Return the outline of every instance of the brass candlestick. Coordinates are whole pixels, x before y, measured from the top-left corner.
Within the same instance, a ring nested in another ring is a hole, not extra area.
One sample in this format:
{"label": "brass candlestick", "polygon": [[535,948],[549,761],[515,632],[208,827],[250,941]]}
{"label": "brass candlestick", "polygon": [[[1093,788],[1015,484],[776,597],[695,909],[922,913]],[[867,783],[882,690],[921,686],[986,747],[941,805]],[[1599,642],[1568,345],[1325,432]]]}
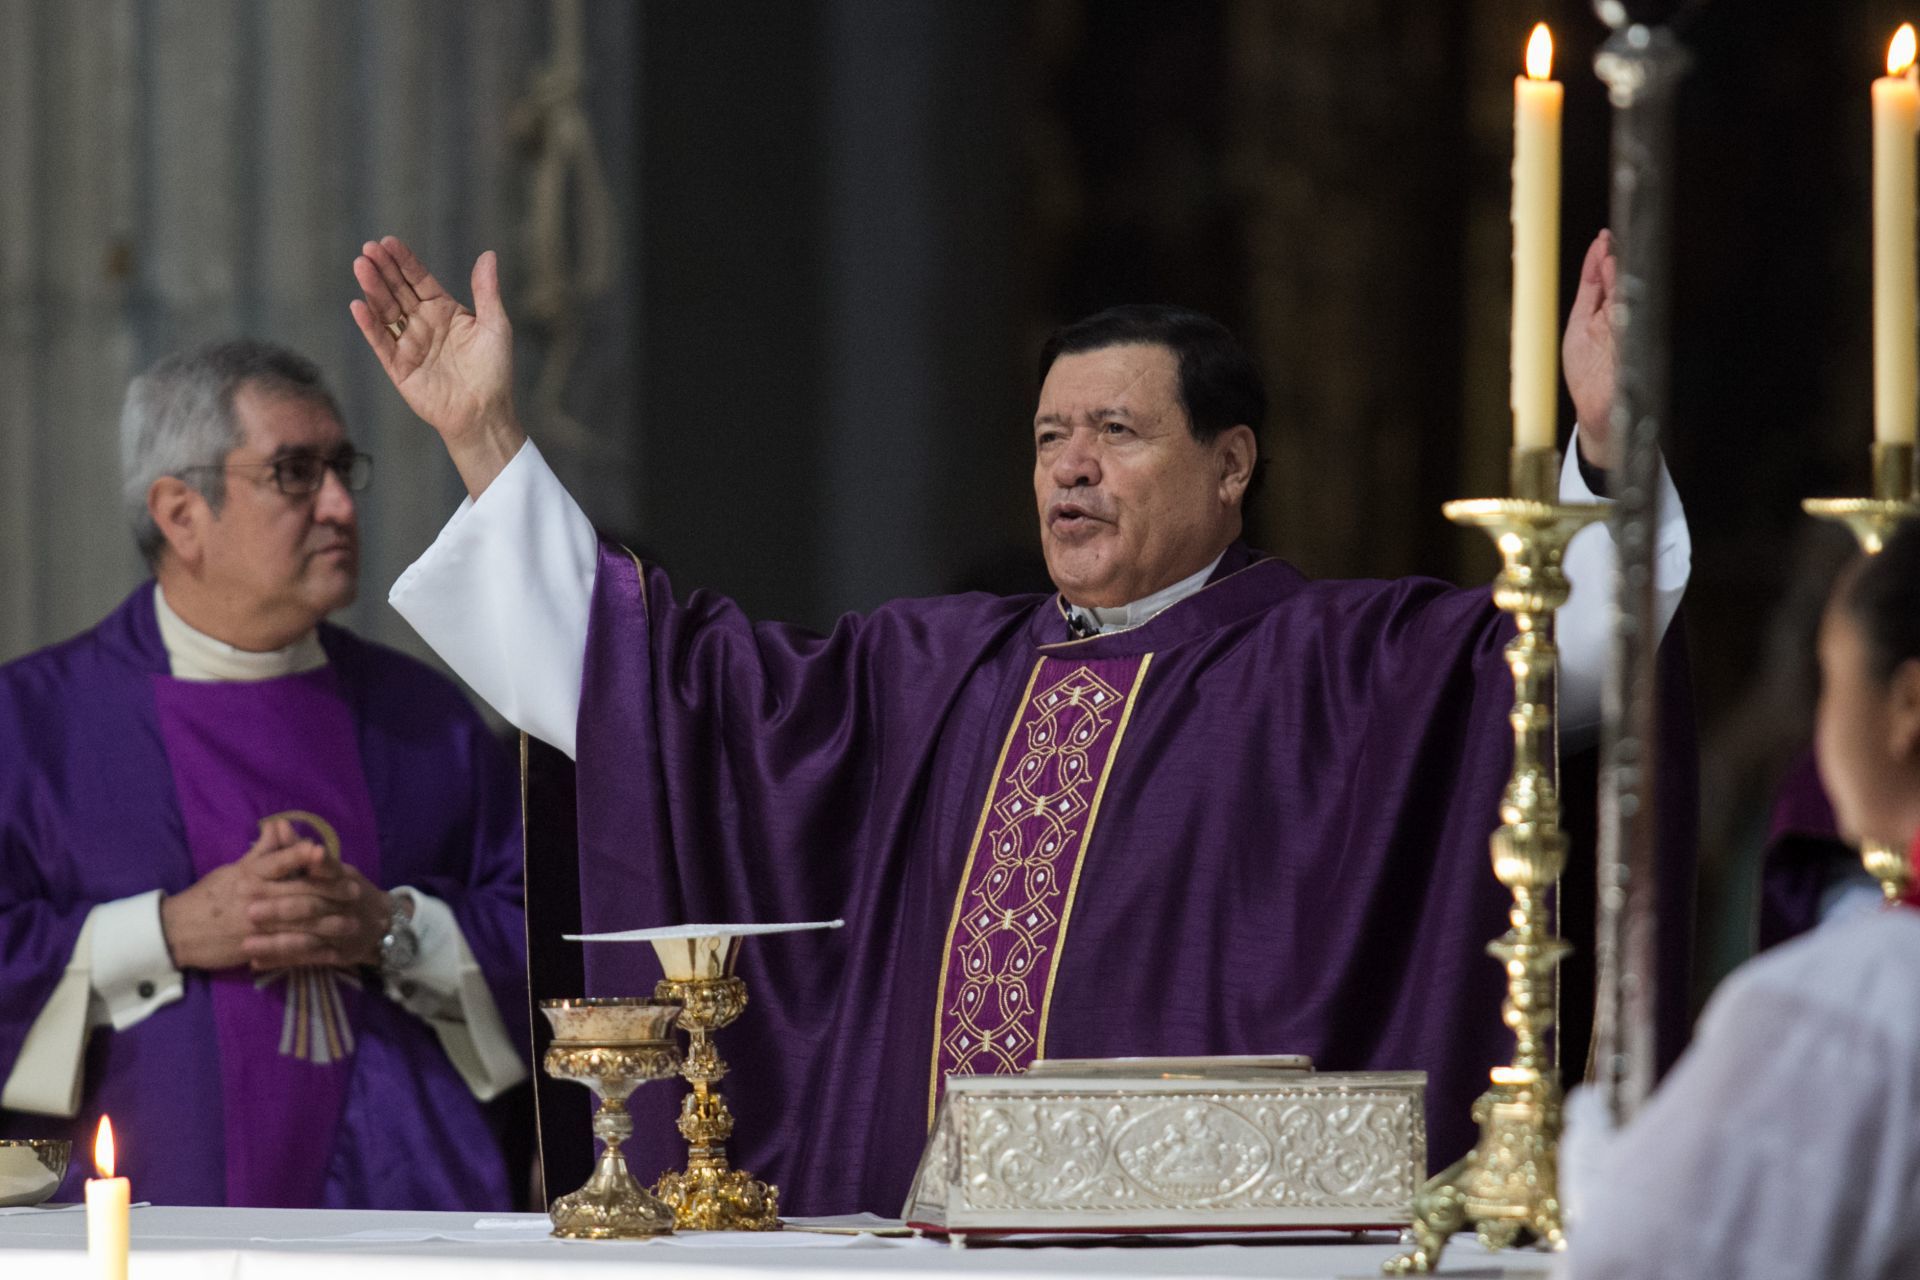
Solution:
{"label": "brass candlestick", "polygon": [[640,1083],[673,1075],[680,1064],[680,1051],[670,1034],[680,1007],[654,998],[546,1000],[539,1005],[556,1034],[543,1060],[548,1075],[585,1084],[602,1099],[592,1127],[604,1146],[591,1178],[578,1190],[554,1201],[549,1210],[555,1237],[586,1239],[628,1239],[671,1233],[675,1224],[674,1211],[632,1177],[619,1147],[634,1131],[626,1100]]}
{"label": "brass candlestick", "polygon": [[656,997],[683,1005],[679,1021],[689,1040],[680,1073],[693,1085],[682,1106],[678,1127],[690,1146],[687,1170],[663,1173],[654,1185],[655,1194],[672,1207],[679,1227],[691,1230],[778,1230],[778,1189],[729,1166],[725,1146],[735,1122],[716,1084],[729,1070],[714,1046],[711,1033],[736,1021],[748,1004],[745,983],[733,974],[742,936],[717,934],[654,941],[666,975],[656,986]]}
{"label": "brass candlestick", "polygon": [[1472,1106],[1482,1134],[1472,1152],[1428,1181],[1415,1196],[1410,1250],[1385,1263],[1387,1274],[1425,1273],[1435,1268],[1449,1236],[1471,1223],[1487,1248],[1509,1248],[1525,1233],[1557,1249],[1563,1242],[1557,1181],[1557,1150],[1561,1124],[1561,1088],[1546,1037],[1557,1020],[1555,969],[1570,948],[1554,931],[1547,898],[1565,866],[1567,842],[1559,827],[1553,615],[1571,593],[1562,562],[1572,536],[1606,514],[1600,504],[1567,505],[1553,501],[1560,465],[1556,449],[1515,450],[1511,461],[1515,498],[1450,502],[1443,508],[1448,520],[1486,530],[1504,560],[1493,587],[1495,605],[1514,617],[1517,633],[1504,651],[1517,693],[1509,719],[1515,737],[1513,766],[1490,845],[1495,877],[1513,894],[1509,930],[1487,948],[1502,963],[1509,979],[1502,1020],[1516,1035],[1512,1064],[1491,1069],[1491,1086]]}
{"label": "brass candlestick", "polygon": [[[1920,516],[1920,502],[1916,502],[1915,447],[1910,443],[1876,444],[1872,445],[1873,493],[1872,498],[1803,500],[1803,509],[1810,515],[1842,524],[1854,535],[1865,554],[1877,555],[1900,523]],[[1906,850],[1867,839],[1861,843],[1861,860],[1867,871],[1878,881],[1888,902],[1900,900],[1913,878]]]}

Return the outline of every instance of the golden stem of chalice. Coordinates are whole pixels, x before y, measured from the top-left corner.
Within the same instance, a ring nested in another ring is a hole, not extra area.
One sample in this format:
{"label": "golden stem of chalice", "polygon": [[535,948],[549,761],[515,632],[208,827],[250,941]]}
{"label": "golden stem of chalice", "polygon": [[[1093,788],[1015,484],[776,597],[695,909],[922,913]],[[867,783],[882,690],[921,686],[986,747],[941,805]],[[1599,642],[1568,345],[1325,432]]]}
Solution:
{"label": "golden stem of chalice", "polygon": [[656,998],[542,1000],[540,1007],[556,1035],[544,1059],[548,1075],[585,1084],[602,1100],[593,1120],[593,1131],[604,1145],[593,1174],[581,1188],[554,1201],[549,1210],[555,1237],[583,1239],[632,1239],[670,1233],[675,1225],[674,1211],[639,1183],[629,1171],[620,1146],[634,1131],[626,1103],[633,1090],[646,1081],[670,1077],[678,1070],[682,1056],[671,1034],[679,1006]]}
{"label": "golden stem of chalice", "polygon": [[714,1046],[711,1034],[736,1020],[748,1004],[745,983],[733,973],[742,937],[732,934],[654,941],[666,975],[656,986],[656,997],[683,1006],[678,1024],[688,1035],[688,1048],[679,1071],[692,1087],[683,1104],[678,1127],[691,1148],[687,1169],[663,1173],[654,1185],[654,1193],[673,1208],[678,1227],[689,1230],[779,1230],[778,1189],[729,1164],[725,1148],[735,1122],[716,1084],[729,1070]]}
{"label": "golden stem of chalice", "polygon": [[1511,893],[1510,928],[1487,948],[1503,964],[1509,982],[1502,1017],[1517,1039],[1512,1063],[1490,1070],[1490,1087],[1472,1106],[1481,1137],[1469,1154],[1428,1181],[1415,1196],[1410,1249],[1385,1263],[1387,1274],[1425,1273],[1436,1267],[1447,1239],[1470,1223],[1487,1248],[1508,1248],[1526,1235],[1557,1249],[1563,1242],[1557,1172],[1562,1094],[1548,1035],[1557,1022],[1556,967],[1571,947],[1555,933],[1548,899],[1564,868],[1568,844],[1559,824],[1553,617],[1571,593],[1562,560],[1573,535],[1606,515],[1600,504],[1571,505],[1554,502],[1560,458],[1556,449],[1515,451],[1513,469],[1516,498],[1451,502],[1443,508],[1448,520],[1484,529],[1495,541],[1504,565],[1492,588],[1496,606],[1514,617],[1517,633],[1504,652],[1517,691],[1509,719],[1514,735],[1513,767],[1500,803],[1501,824],[1489,841],[1495,876]]}
{"label": "golden stem of chalice", "polygon": [[[1920,502],[1916,502],[1915,445],[1875,443],[1872,448],[1873,498],[1838,499],[1806,499],[1802,505],[1808,514],[1844,525],[1855,536],[1864,553],[1876,556],[1901,522],[1920,517]],[[1867,839],[1860,844],[1863,866],[1879,883],[1888,902],[1901,900],[1911,881],[1912,873],[1906,850]]]}

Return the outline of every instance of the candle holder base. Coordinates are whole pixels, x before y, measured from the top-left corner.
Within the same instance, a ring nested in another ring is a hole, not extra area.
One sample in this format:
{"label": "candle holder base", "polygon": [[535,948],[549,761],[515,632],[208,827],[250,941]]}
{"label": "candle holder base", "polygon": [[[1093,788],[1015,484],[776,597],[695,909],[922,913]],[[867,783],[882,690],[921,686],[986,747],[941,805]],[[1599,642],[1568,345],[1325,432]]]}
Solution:
{"label": "candle holder base", "polygon": [[1504,1249],[1533,1240],[1558,1251],[1565,1242],[1557,1193],[1557,1149],[1561,1127],[1561,1099],[1558,1085],[1549,1078],[1498,1079],[1521,1074],[1498,1068],[1494,1085],[1477,1099],[1471,1113],[1483,1132],[1472,1152],[1428,1181],[1415,1196],[1410,1248],[1382,1268],[1387,1275],[1427,1274],[1435,1270],[1449,1237],[1471,1223],[1481,1244],[1490,1249]]}

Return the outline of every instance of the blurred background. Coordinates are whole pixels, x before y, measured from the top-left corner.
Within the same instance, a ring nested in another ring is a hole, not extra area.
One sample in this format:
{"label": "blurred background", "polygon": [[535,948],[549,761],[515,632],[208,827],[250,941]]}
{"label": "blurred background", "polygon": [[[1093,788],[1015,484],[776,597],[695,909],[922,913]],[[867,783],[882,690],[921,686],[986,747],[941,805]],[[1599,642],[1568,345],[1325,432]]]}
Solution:
{"label": "blurred background", "polygon": [[[1044,588],[1028,479],[1035,352],[1050,327],[1119,300],[1169,300],[1212,311],[1242,335],[1271,380],[1270,475],[1251,539],[1319,575],[1431,574],[1477,584],[1493,570],[1486,541],[1441,520],[1443,500],[1497,493],[1505,482],[1511,82],[1531,23],[1551,22],[1567,87],[1563,299],[1606,209],[1608,106],[1590,63],[1605,30],[1583,0],[299,0],[0,0],[0,660],[74,633],[107,612],[142,576],[118,503],[116,413],[127,377],[168,350],[241,332],[289,343],[324,364],[377,475],[362,503],[365,585],[349,625],[417,652],[384,594],[462,496],[439,442],[404,411],[349,321],[350,262],[367,236],[402,235],[459,295],[480,249],[501,251],[529,428],[598,524],[666,563],[680,585],[729,592],[755,615],[818,625],[899,594]],[[1799,514],[1801,496],[1866,492],[1870,429],[1868,85],[1905,10],[1888,0],[1778,6],[1722,0],[1693,9],[1682,32],[1695,57],[1678,120],[1673,424],[1665,448],[1694,529],[1694,572],[1686,615],[1706,750],[1701,943],[1709,977],[1750,946],[1754,868],[1773,784],[1808,734],[1813,620],[1847,543]]]}

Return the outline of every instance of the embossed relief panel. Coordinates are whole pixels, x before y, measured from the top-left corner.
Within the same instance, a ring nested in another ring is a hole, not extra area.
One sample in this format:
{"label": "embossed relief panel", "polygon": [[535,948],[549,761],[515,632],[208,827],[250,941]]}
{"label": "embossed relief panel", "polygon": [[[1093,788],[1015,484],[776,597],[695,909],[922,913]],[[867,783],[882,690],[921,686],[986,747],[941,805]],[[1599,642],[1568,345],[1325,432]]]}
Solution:
{"label": "embossed relief panel", "polygon": [[1410,1203],[1423,1165],[1424,1124],[1417,1095],[1386,1090],[1307,1092],[1295,1097],[1247,1094],[1196,1094],[1104,1100],[1070,1096],[980,1100],[960,1111],[960,1203],[968,1212],[1105,1212],[1361,1208]]}

